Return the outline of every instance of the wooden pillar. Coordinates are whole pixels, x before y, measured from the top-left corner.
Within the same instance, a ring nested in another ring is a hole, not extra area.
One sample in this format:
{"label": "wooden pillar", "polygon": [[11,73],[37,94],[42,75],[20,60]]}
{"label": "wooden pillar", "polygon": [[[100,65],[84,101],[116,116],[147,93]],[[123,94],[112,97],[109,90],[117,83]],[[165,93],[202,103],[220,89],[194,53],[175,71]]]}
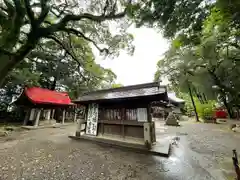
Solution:
{"label": "wooden pillar", "polygon": [[163,119],[165,122],[165,109],[164,107],[163,114]]}
{"label": "wooden pillar", "polygon": [[47,109],[46,116],[46,120],[50,120],[51,118],[50,119],[51,112],[50,108],[48,111]]}
{"label": "wooden pillar", "polygon": [[148,121],[150,124],[150,129],[151,143],[157,142],[156,141],[155,126],[155,122],[152,121],[151,108],[151,104],[149,104],[147,108],[148,120]]}
{"label": "wooden pillar", "polygon": [[75,135],[78,137],[81,136],[81,120],[80,118],[76,124],[77,127]]}
{"label": "wooden pillar", "polygon": [[38,126],[39,125],[39,121],[41,112],[41,110],[40,108],[37,112],[36,118],[34,126]]}
{"label": "wooden pillar", "polygon": [[31,109],[30,113],[29,120],[33,121],[35,118],[35,109],[33,109],[35,108]]}
{"label": "wooden pillar", "polygon": [[62,124],[64,124],[66,111],[67,110],[63,109],[62,120]]}
{"label": "wooden pillar", "polygon": [[122,137],[125,138],[125,133],[124,122],[126,119],[126,109],[124,108],[121,109],[121,113],[122,117],[121,115],[122,130]]}
{"label": "wooden pillar", "polygon": [[52,115],[51,119],[54,119],[55,109],[52,110]]}
{"label": "wooden pillar", "polygon": [[150,103],[147,107],[147,118],[148,122],[152,122],[151,110],[151,106]]}
{"label": "wooden pillar", "polygon": [[72,121],[76,122],[77,118],[77,113],[75,108],[74,115],[74,120]]}
{"label": "wooden pillar", "polygon": [[23,124],[24,126],[28,124],[27,123],[29,119],[29,117],[31,113],[31,109],[28,109],[25,116]]}

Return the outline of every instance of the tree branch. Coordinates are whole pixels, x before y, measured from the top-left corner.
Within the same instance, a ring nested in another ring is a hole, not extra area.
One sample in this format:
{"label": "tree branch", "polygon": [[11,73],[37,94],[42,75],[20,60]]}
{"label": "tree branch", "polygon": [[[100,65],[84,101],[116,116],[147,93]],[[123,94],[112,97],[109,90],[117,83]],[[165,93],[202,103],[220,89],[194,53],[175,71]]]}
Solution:
{"label": "tree branch", "polygon": [[7,9],[1,6],[0,7],[1,13],[4,13],[5,17],[6,16],[8,12]]}
{"label": "tree branch", "polygon": [[106,52],[108,55],[109,51],[107,48],[100,48],[95,41],[91,39],[88,37],[87,37],[81,32],[75,29],[71,28],[63,28],[63,31],[75,34],[77,36],[79,36],[86,40],[90,42],[101,52]]}
{"label": "tree branch", "polygon": [[[68,38],[70,49],[72,49],[72,51],[75,57],[76,57],[75,51],[76,47],[73,46],[70,34],[68,32]],[[80,54],[78,54],[78,58],[80,55],[83,61],[84,59],[84,57]]]}
{"label": "tree branch", "polygon": [[[7,0],[4,0],[5,3],[8,3],[7,8],[9,18],[8,16],[8,18],[11,22],[11,28],[7,27],[8,33],[1,39],[1,43],[4,47],[6,49],[12,49],[16,44],[19,38],[20,30],[23,24],[23,21],[25,13],[23,8],[19,1],[20,0],[13,0],[14,5]],[[5,28],[3,27],[2,27],[3,29]],[[4,24],[3,25],[4,27]]]}
{"label": "tree branch", "polygon": [[105,15],[108,7],[109,5],[109,0],[106,0],[105,5],[103,9],[103,11],[102,15]]}
{"label": "tree branch", "polygon": [[118,19],[124,17],[126,14],[129,4],[131,4],[131,0],[129,0],[129,3],[125,9],[125,10],[119,13],[116,14],[112,12],[108,13],[110,14],[102,15],[95,15],[88,13],[84,13],[79,15],[69,14],[65,15],[60,22],[49,27],[48,30],[49,31],[52,33],[55,32],[60,31],[64,28],[65,28],[68,22],[73,21],[79,21],[85,19],[91,20],[92,21],[97,22],[99,23],[103,21],[108,20]]}
{"label": "tree branch", "polygon": [[80,63],[78,60],[67,48],[59,39],[56,38],[58,37],[52,36],[48,36],[47,38],[51,39],[63,48],[69,56],[71,56],[72,59],[79,63]]}
{"label": "tree branch", "polygon": [[24,0],[24,2],[27,14],[31,24],[34,29],[35,26],[35,22],[34,13],[31,8],[30,1],[28,0]]}
{"label": "tree branch", "polygon": [[87,13],[86,13],[79,15],[66,15],[59,24],[62,26],[62,25],[65,26],[67,22],[72,21],[78,21],[83,19],[87,19],[97,22],[101,22],[107,20],[118,19],[124,17],[126,13],[126,8],[123,12],[116,14],[112,14],[102,15],[98,16]]}
{"label": "tree branch", "polygon": [[12,18],[11,16],[15,15],[14,14],[14,7],[12,3],[7,0],[4,0],[4,2],[7,8],[7,12],[9,17]]}
{"label": "tree branch", "polygon": [[23,15],[24,14],[24,10],[19,0],[13,0],[15,7],[16,11],[18,14],[22,14]]}
{"label": "tree branch", "polygon": [[43,50],[44,51],[33,51],[30,53],[28,53],[30,54],[26,57],[32,59],[37,58],[46,60],[51,61],[52,61],[58,58],[58,57],[49,53],[47,53]]}
{"label": "tree branch", "polygon": [[40,25],[44,20],[48,14],[50,9],[48,5],[47,6],[47,2],[50,0],[41,0],[41,12],[39,17],[37,21],[37,24]]}
{"label": "tree branch", "polygon": [[235,47],[236,49],[240,49],[240,45],[239,45],[236,43],[229,43],[229,45]]}
{"label": "tree branch", "polygon": [[[68,13],[72,14],[72,12],[66,8],[70,8],[71,9],[77,6],[77,4],[69,5],[70,4],[66,1],[68,0],[65,0],[65,2],[57,6],[53,5],[51,8],[51,12],[57,17],[58,17],[58,18],[62,16],[63,14]],[[55,9],[58,13],[57,15],[54,11]]]}
{"label": "tree branch", "polygon": [[0,54],[4,54],[10,56],[15,55],[10,52],[0,48]]}
{"label": "tree branch", "polygon": [[[83,79],[84,78],[86,81],[87,79],[80,71],[80,67],[84,67],[84,65],[70,52],[61,41],[57,39],[57,37],[52,36],[48,36],[49,39],[51,39],[61,46],[65,51],[74,61],[78,63],[78,66],[79,72]],[[93,75],[95,78],[102,79],[102,78],[97,76],[93,74]],[[92,73],[88,71],[85,69],[84,70],[86,71],[90,74],[92,75]]]}

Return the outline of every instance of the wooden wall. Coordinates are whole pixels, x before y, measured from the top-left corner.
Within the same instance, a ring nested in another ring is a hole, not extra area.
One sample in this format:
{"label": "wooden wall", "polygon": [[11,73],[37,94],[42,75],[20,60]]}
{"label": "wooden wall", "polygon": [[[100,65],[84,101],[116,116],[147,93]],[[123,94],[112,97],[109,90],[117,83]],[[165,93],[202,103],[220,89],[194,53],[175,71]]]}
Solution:
{"label": "wooden wall", "polygon": [[130,137],[143,139],[144,138],[144,134],[143,123],[145,122],[139,122],[137,116],[137,108],[148,108],[148,103],[129,101],[125,101],[127,102],[109,103],[100,103],[99,105],[98,120],[98,134],[105,135],[113,135],[118,136],[124,138]]}

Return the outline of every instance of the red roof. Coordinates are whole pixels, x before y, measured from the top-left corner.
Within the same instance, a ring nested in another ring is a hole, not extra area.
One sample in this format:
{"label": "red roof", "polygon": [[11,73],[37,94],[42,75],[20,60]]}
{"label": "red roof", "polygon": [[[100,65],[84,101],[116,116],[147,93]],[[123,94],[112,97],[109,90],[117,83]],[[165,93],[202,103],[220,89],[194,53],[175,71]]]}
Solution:
{"label": "red roof", "polygon": [[25,94],[30,100],[31,101],[36,104],[48,104],[65,105],[72,105],[71,100],[69,96],[66,92],[60,92],[54,91],[47,89],[45,89],[37,87],[32,87],[30,88],[25,88]]}

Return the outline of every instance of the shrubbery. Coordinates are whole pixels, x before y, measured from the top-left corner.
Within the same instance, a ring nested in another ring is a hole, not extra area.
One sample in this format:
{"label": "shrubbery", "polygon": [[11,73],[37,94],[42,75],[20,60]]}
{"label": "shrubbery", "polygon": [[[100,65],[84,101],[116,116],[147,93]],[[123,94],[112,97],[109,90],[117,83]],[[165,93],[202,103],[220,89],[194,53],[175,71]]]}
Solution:
{"label": "shrubbery", "polygon": [[[194,100],[199,117],[205,120],[209,119],[213,119],[214,118],[214,114],[216,101],[212,100],[210,100],[203,104],[201,104],[197,97],[194,97]],[[194,111],[191,100],[190,99],[189,95],[184,93],[180,93],[179,97],[185,100],[184,113],[189,116],[194,116]]]}
{"label": "shrubbery", "polygon": [[199,117],[205,120],[209,119],[213,119],[214,117],[214,113],[216,101],[212,101],[214,100],[210,101],[207,101],[207,103],[202,104],[198,101],[196,101],[196,107]]}

